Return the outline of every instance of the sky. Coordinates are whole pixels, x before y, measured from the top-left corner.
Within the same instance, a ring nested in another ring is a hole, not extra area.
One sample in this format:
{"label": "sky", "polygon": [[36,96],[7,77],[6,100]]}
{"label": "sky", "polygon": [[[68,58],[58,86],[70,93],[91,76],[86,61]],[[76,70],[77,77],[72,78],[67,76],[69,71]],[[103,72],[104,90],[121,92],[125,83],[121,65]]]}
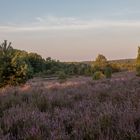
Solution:
{"label": "sky", "polygon": [[98,54],[103,54],[109,59],[114,59],[135,58],[137,53],[137,48],[140,44],[140,0],[0,0],[0,42],[7,40],[12,42],[13,47],[19,49],[38,53],[44,57],[44,58],[51,57],[58,60],[65,61],[83,61],[94,60]]}

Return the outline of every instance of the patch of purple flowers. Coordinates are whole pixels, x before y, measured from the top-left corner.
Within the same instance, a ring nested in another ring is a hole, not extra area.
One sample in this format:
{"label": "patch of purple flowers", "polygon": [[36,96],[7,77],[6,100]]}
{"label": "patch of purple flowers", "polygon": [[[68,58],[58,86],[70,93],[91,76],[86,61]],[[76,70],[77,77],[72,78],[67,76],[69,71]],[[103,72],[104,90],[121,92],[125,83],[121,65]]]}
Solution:
{"label": "patch of purple flowers", "polygon": [[0,139],[3,140],[140,140],[140,87],[139,80],[140,79],[136,78],[125,81],[117,81],[105,80],[97,82],[91,81],[76,86],[72,86],[65,88],[48,89],[47,91],[41,87],[36,89],[35,87],[31,89],[22,93],[17,89],[8,90],[0,96]]}

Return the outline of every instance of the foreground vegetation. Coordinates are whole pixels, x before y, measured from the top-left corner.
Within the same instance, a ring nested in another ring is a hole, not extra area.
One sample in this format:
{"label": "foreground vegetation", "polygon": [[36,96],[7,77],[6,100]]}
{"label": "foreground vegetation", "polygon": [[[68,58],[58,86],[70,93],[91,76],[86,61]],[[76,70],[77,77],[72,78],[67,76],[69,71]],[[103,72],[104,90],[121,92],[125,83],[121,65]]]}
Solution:
{"label": "foreground vegetation", "polygon": [[134,75],[136,74],[131,72],[129,73],[120,73],[114,76],[109,80],[104,79],[98,81],[94,81],[90,78],[85,78],[84,83],[81,78],[75,85],[73,80],[71,85],[67,86],[69,81],[68,81],[57,86],[52,82],[52,88],[47,87],[49,83],[45,84],[44,78],[38,82],[34,80],[35,83],[29,81],[30,88],[23,90],[20,88],[12,88],[6,89],[2,92],[1,90],[0,103],[0,140],[47,140],[45,139],[53,140],[140,140],[140,83],[140,79]]}

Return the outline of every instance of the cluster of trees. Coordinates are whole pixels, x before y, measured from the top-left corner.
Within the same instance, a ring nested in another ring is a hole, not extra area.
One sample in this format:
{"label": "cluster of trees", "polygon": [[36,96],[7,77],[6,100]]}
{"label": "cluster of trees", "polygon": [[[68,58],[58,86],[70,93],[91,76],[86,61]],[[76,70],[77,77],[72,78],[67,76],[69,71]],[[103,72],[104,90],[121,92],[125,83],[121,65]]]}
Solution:
{"label": "cluster of trees", "polygon": [[46,73],[44,74],[56,74],[56,75],[60,73],[62,76],[62,73],[66,75],[78,75],[91,76],[96,72],[101,72],[105,75],[107,76],[105,77],[111,77],[112,70],[113,68],[108,61],[105,56],[104,56],[100,54],[99,54],[96,59],[96,61],[91,64],[83,63],[85,62],[81,63],[75,63],[77,62],[70,63],[66,63],[53,60],[51,58],[47,58],[46,61],[46,68],[44,72]]}
{"label": "cluster of trees", "polygon": [[12,45],[11,47],[11,43],[9,43],[5,40],[0,46],[0,87],[2,87],[6,85],[17,85],[23,83],[25,83],[28,79],[33,77],[34,74],[38,72],[43,71],[44,66],[45,62],[40,55],[39,55],[35,53],[27,53],[27,52],[15,49],[13,49]]}
{"label": "cluster of trees", "polygon": [[[78,75],[93,76],[93,79],[97,80],[98,79],[103,78],[101,77],[111,78],[112,72],[118,72],[122,70],[123,69],[118,66],[118,63],[108,61],[104,55],[99,54],[96,59],[92,64],[86,63],[77,63],[75,62],[71,63],[61,62],[57,60],[52,59],[49,57],[45,59],[36,53],[28,53],[25,51],[18,50],[13,48],[10,43],[9,43],[5,40],[0,46],[0,87],[2,87],[8,85],[16,85],[24,83],[29,79],[38,74],[47,75],[54,75],[59,77],[63,77],[64,80],[67,75]],[[140,48],[139,46],[137,61],[137,75],[140,75]],[[130,64],[132,64],[130,62],[126,64],[131,66]]]}
{"label": "cluster of trees", "polygon": [[60,75],[89,75],[90,75],[92,70],[91,66],[87,64],[79,63],[67,63],[61,62],[57,60],[54,60],[49,57],[45,59],[43,58],[39,55],[35,53],[28,53],[25,51],[18,50],[13,48],[12,45],[5,40],[0,46],[0,87],[2,87],[8,85],[18,85],[24,83],[35,75],[39,73],[47,75],[59,75],[61,76],[59,77],[64,77]]}
{"label": "cluster of trees", "polygon": [[107,59],[102,55],[99,55],[96,60],[96,62],[94,65],[94,66],[89,64],[83,63],[69,63],[57,61],[50,58],[51,57],[46,58],[46,60],[44,59],[39,55],[35,53],[28,53],[25,51],[18,50],[13,48],[11,45],[11,43],[9,43],[5,40],[0,46],[0,87],[2,87],[6,85],[16,85],[24,83],[35,75],[39,73],[47,75],[56,75],[60,77],[64,77],[67,75],[84,75],[88,76],[93,75],[96,71],[100,71],[105,72],[105,67],[109,66],[108,65]]}
{"label": "cluster of trees", "polygon": [[121,60],[116,60],[110,61],[110,65],[112,66],[113,70],[113,71],[117,72],[122,71],[134,71],[136,67],[136,59],[125,59]]}
{"label": "cluster of trees", "polygon": [[68,75],[86,75],[90,74],[91,68],[89,64],[79,63],[74,63],[74,62],[72,63],[62,62],[54,60],[49,57],[49,58],[46,59],[46,67],[44,72],[46,73],[44,74],[52,74],[56,75],[60,73],[61,72],[63,72]]}

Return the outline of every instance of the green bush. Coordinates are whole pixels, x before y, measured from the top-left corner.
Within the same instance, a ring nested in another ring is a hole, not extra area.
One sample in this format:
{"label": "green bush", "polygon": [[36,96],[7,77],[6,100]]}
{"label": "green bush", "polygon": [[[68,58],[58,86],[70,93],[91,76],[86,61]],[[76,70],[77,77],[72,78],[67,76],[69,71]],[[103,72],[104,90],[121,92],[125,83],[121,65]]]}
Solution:
{"label": "green bush", "polygon": [[138,76],[140,76],[140,66],[137,65],[136,70],[137,73],[135,74]]}
{"label": "green bush", "polygon": [[58,80],[60,80],[62,82],[66,80],[67,79],[67,75],[62,71],[60,71],[58,75]]}
{"label": "green bush", "polygon": [[92,78],[94,79],[92,80],[96,80],[103,79],[104,78],[104,74],[100,71],[98,71],[94,73]]}
{"label": "green bush", "polygon": [[105,71],[104,73],[106,78],[111,78],[112,76],[112,71],[111,67],[107,67],[106,66]]}

